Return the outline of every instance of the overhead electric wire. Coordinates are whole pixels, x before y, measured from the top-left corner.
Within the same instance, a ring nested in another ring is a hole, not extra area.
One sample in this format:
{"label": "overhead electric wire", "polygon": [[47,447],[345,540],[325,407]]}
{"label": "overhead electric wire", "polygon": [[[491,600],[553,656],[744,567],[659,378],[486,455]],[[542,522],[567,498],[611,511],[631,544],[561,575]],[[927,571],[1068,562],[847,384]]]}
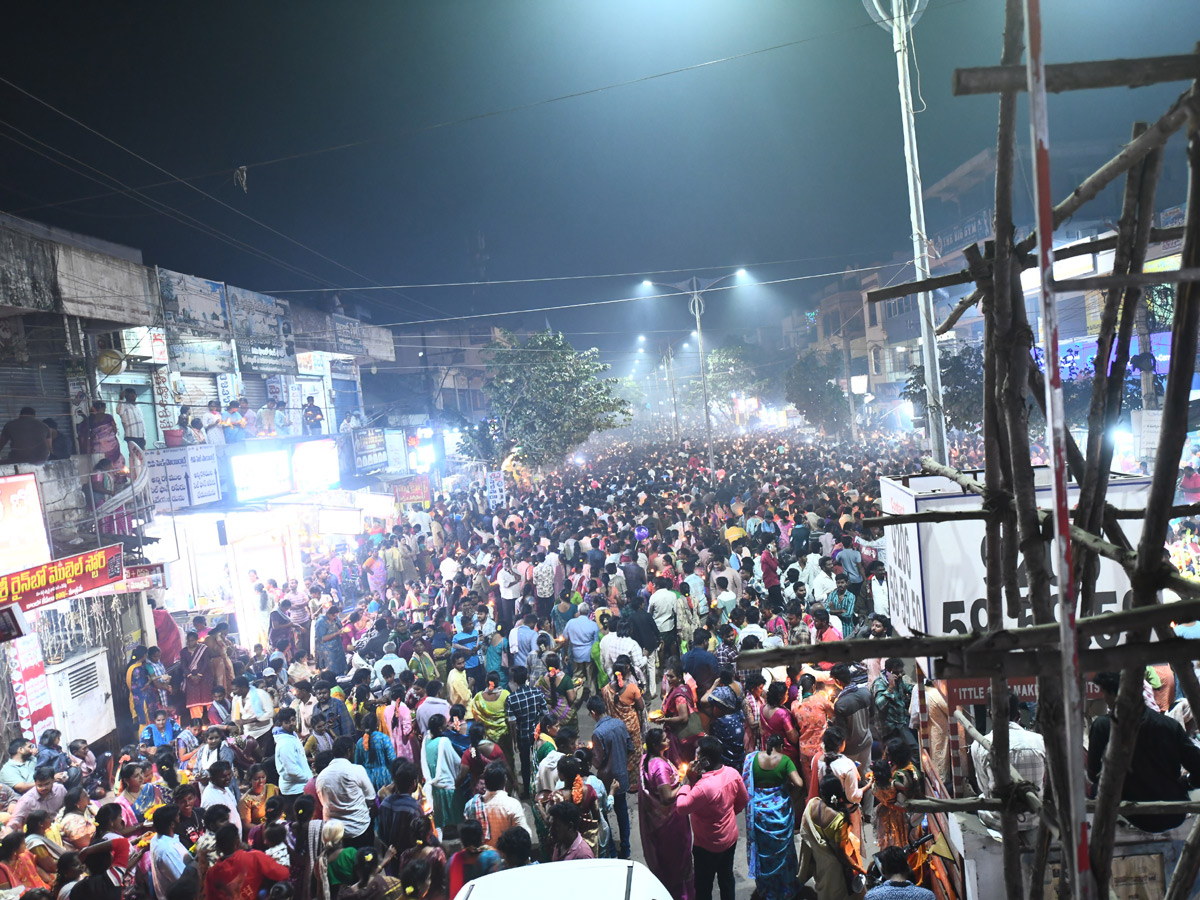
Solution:
{"label": "overhead electric wire", "polygon": [[[403,129],[394,137],[372,137],[284,155],[239,167],[248,170],[355,148],[380,141],[430,132],[458,125],[470,123],[634,85],[710,67],[845,34],[872,26],[877,22],[872,18],[863,23],[818,35],[797,39],[630,79],[479,113]],[[142,185],[138,190],[145,190],[182,182],[195,181],[218,176],[229,176],[233,170],[225,168],[184,179],[174,176],[169,180]],[[54,202],[21,210],[27,213],[42,208],[61,206],[119,195],[124,191],[113,192]],[[927,11],[961,4],[967,0],[949,0],[935,6],[928,7]],[[0,82],[17,87],[0,76]],[[891,17],[882,16],[881,21],[890,21]]]}
{"label": "overhead electric wire", "polygon": [[[334,266],[374,285],[379,285],[376,281],[348,266],[290,236],[181,178],[163,167],[141,155],[68,113],[1,75],[0,82],[28,98],[59,115],[72,123],[188,188],[258,226]],[[435,307],[398,294],[403,299],[413,304],[437,311]]]}

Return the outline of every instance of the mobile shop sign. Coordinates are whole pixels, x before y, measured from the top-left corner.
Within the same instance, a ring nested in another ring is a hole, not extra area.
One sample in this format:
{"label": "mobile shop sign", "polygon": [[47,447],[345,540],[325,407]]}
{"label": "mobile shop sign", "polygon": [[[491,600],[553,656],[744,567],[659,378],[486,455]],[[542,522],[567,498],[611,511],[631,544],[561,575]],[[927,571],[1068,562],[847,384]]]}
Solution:
{"label": "mobile shop sign", "polygon": [[[950,635],[984,631],[988,628],[986,590],[986,522],[980,520],[886,526],[889,601],[893,621],[901,635],[918,631],[931,635]],[[884,513],[897,514],[941,510],[980,510],[982,499],[939,476],[911,476],[906,486],[898,479],[881,479],[881,499]],[[1113,560],[1102,559],[1096,585],[1098,613],[1128,608],[1132,597],[1129,579],[1123,568]],[[1113,476],[1108,494],[1117,509],[1144,508],[1151,479],[1138,476]],[[1005,612],[1003,627],[1010,629],[1034,625],[1025,561],[1018,555],[1018,572],[1021,607],[1015,620]],[[1038,505],[1045,510],[1053,507],[1048,468],[1036,467],[1035,474]],[[1114,634],[1094,637],[1090,646],[1103,648],[1117,645],[1122,636]],[[1127,525],[1130,539],[1136,545],[1142,521],[1131,519]],[[1068,487],[1068,501],[1073,508],[1078,499],[1078,485]],[[1047,544],[1047,555],[1053,564],[1054,556]],[[1051,572],[1052,591],[1058,574]]]}
{"label": "mobile shop sign", "polygon": [[419,475],[393,483],[392,488],[393,494],[398,504],[411,503],[425,504],[431,501],[430,481],[428,475]]}
{"label": "mobile shop sign", "polygon": [[88,593],[123,580],[124,574],[122,545],[115,545],[49,562],[32,568],[0,577],[0,604],[12,602],[18,603],[25,612],[31,612],[54,603]]}

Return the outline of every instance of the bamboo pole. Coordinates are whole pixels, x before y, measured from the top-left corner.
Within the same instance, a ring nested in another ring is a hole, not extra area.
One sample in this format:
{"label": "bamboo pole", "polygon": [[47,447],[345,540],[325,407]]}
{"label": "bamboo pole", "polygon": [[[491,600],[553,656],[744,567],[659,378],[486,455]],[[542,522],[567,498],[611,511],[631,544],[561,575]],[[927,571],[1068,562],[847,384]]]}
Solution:
{"label": "bamboo pole", "polygon": [[967,311],[981,300],[982,293],[980,289],[976,290],[961,299],[942,322],[935,328],[935,334],[939,336],[948,333]]}
{"label": "bamboo pole", "polygon": [[1105,275],[1080,277],[1054,282],[1055,289],[1060,292],[1073,291],[1101,290],[1115,288],[1152,286],[1163,284],[1179,284],[1200,281],[1200,268],[1182,268],[1177,270],[1145,273],[1132,272],[1124,275]]}
{"label": "bamboo pole", "polygon": [[[1118,59],[1047,65],[1045,89],[1049,93],[1111,87],[1137,87],[1166,82],[1192,80],[1200,76],[1200,57],[1194,54],[1144,58]],[[1024,66],[1003,64],[999,66],[955,69],[953,79],[954,96],[1026,91],[1026,74]]]}
{"label": "bamboo pole", "polygon": [[[1042,676],[1061,660],[1059,647],[1049,646],[1016,651],[973,650],[952,652],[934,660],[933,674],[938,679],[999,676],[1008,677]],[[1177,639],[1151,643],[1143,641],[1078,651],[1079,670],[1091,672],[1120,670],[1129,667],[1138,668],[1134,680],[1138,687],[1138,697],[1142,696],[1140,676],[1146,665],[1168,662],[1192,662],[1197,654],[1195,644],[1190,639]]]}
{"label": "bamboo pole", "polygon": [[[1003,801],[998,798],[978,796],[961,798],[915,799],[909,800],[904,804],[907,809],[922,812],[972,813],[979,811],[997,811],[1003,808]],[[1200,801],[1123,801],[1118,804],[1119,811],[1124,815],[1152,815],[1169,814],[1182,812],[1188,814],[1200,813]],[[1087,805],[1088,811],[1094,811],[1098,801],[1088,800]]]}

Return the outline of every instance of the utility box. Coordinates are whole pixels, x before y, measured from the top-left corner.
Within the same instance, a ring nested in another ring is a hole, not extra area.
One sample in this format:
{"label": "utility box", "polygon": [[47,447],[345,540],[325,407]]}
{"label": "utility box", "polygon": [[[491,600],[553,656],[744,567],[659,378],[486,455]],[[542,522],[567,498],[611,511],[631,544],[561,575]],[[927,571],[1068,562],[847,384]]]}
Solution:
{"label": "utility box", "polygon": [[47,665],[45,669],[57,728],[62,732],[61,744],[65,749],[72,740],[82,738],[93,744],[116,729],[111,685],[106,648],[92,650],[54,665]]}

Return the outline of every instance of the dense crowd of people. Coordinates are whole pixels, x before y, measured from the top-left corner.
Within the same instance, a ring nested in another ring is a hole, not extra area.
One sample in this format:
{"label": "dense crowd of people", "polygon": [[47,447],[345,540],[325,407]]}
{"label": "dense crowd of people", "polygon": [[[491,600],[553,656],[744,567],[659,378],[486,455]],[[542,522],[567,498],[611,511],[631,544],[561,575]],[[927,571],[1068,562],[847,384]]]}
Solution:
{"label": "dense crowd of people", "polygon": [[[821,900],[857,897],[871,879],[870,897],[925,898],[940,872],[918,847],[928,826],[904,805],[948,778],[947,702],[932,683],[917,692],[905,660],[865,654],[855,663],[763,666],[739,664],[742,651],[891,635],[884,540],[861,522],[877,513],[881,474],[916,471],[919,447],[903,440],[837,445],[758,435],[722,441],[713,473],[696,447],[614,441],[587,449],[588,462],[512,488],[504,506],[490,509],[480,491],[445,497],[348,546],[305,555],[303,577],[280,582],[247,572],[262,605],[264,643],[248,652],[229,640],[230,626],[196,617],[182,635],[164,609],[155,610],[157,646],[135,648],[126,677],[139,736],[110,764],[75,743],[63,750],[48,731],[40,746],[13,746],[0,780],[17,800],[0,844],[0,883],[85,900],[114,900],[121,889],[145,888],[159,898],[375,900],[400,896],[450,898],[466,883],[494,870],[550,861],[630,857],[637,827],[643,860],[676,900],[733,898],[735,853],[742,846],[759,900],[787,900],[811,880]],[[1021,731],[1014,705],[1014,740],[1029,780],[1040,785],[1046,758],[1039,734]],[[922,759],[915,731],[920,712],[927,713],[932,744]],[[979,445],[955,445],[956,462],[971,466]],[[992,787],[985,758],[977,764],[980,790]]]}

